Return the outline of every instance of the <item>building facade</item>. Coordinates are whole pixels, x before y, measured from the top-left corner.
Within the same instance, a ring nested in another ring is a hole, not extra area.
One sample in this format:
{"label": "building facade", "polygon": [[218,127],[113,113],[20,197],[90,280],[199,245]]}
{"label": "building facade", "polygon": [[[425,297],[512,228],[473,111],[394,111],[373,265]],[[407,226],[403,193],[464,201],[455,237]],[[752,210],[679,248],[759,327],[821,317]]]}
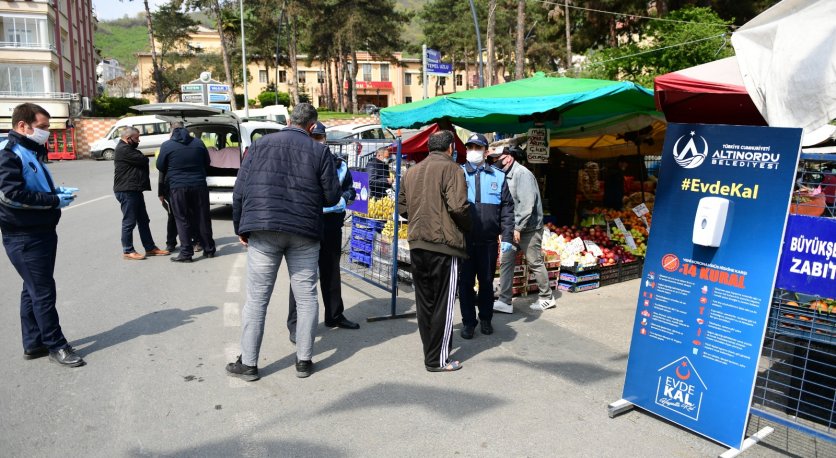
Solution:
{"label": "building facade", "polygon": [[93,13],[92,0],[30,0],[26,1],[0,1],[0,129],[7,130],[11,128],[11,116],[13,108],[22,102],[32,102],[43,106],[52,116],[52,129],[64,129],[69,119],[79,114],[84,105],[84,97],[91,99],[97,94],[96,73],[96,53],[93,46],[93,34],[97,21]]}
{"label": "building facade", "polygon": [[[357,51],[356,90],[359,108],[371,104],[381,108],[419,100],[423,98],[423,85],[420,58],[407,56],[402,53],[394,53],[392,61],[363,51]],[[319,108],[329,104],[329,93],[328,74],[331,80],[331,98],[336,106],[337,91],[341,90],[344,97],[348,96],[347,86],[338,84],[336,67],[332,62],[330,70],[326,68],[326,64],[315,59],[308,63],[308,55],[299,55],[297,59],[298,85],[301,93],[307,94],[312,104]],[[266,68],[265,63],[250,56],[247,66],[248,77],[247,90],[250,99],[254,99],[271,85],[275,85],[279,91],[289,93],[292,71],[288,68]],[[478,86],[478,74],[474,62],[465,69],[458,69],[455,74],[448,77],[429,76],[428,97],[470,89]],[[220,53],[220,41],[216,31],[202,26],[191,37],[189,45],[194,48],[201,49],[203,53]],[[150,53],[138,53],[137,72],[140,80],[139,84],[146,92],[146,97],[153,96],[153,91],[146,91],[151,88],[153,71]],[[213,74],[213,79],[224,81],[224,74]],[[236,86],[235,93],[243,94],[243,87]],[[504,68],[500,68],[499,75],[504,74]],[[241,62],[232,62],[233,66]],[[168,101],[176,101],[174,97]]]}

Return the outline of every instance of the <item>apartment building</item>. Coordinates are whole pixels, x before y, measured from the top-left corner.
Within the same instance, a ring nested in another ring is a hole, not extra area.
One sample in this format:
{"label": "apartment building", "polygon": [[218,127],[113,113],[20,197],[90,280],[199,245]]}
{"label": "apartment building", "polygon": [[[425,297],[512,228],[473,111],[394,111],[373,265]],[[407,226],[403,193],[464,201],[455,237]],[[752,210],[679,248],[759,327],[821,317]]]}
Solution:
{"label": "apartment building", "polygon": [[[423,82],[421,76],[421,61],[419,57],[411,57],[401,53],[394,53],[394,62],[361,50],[357,53],[358,67],[356,77],[356,90],[359,108],[366,104],[384,107],[421,100],[423,96]],[[305,92],[316,107],[327,106],[329,91],[327,75],[331,76],[332,97],[336,100],[338,89],[347,97],[347,85],[340,86],[336,80],[337,71],[332,62],[330,72],[326,68],[326,64],[316,59],[309,63],[307,55],[298,55],[297,60],[298,84],[301,92]],[[248,56],[247,70],[249,78],[247,89],[249,98],[254,99],[270,85],[275,84],[279,91],[288,92],[292,72],[287,68],[265,68],[264,62],[260,62],[252,56]],[[473,88],[478,85],[478,75],[475,64],[471,63],[466,70],[462,69],[449,77],[429,77],[428,97],[446,94]],[[220,53],[220,42],[216,30],[200,26],[188,42],[191,47],[201,49],[203,53]],[[151,88],[153,72],[150,53],[137,53],[138,59],[137,69],[140,80],[140,88]],[[216,72],[212,77],[217,80],[224,80],[224,75]],[[243,87],[237,86],[236,93],[243,94]],[[241,66],[240,60],[231,64]],[[500,68],[499,74],[504,74],[504,68]]]}
{"label": "apartment building", "polygon": [[84,98],[92,99],[97,94],[96,69],[97,59],[93,44],[93,34],[97,21],[93,12],[92,0],[29,0],[25,1],[0,1],[0,130],[11,129],[11,116],[13,108],[23,102],[36,102],[52,114],[52,129],[64,129],[71,118],[79,114],[84,105]]}

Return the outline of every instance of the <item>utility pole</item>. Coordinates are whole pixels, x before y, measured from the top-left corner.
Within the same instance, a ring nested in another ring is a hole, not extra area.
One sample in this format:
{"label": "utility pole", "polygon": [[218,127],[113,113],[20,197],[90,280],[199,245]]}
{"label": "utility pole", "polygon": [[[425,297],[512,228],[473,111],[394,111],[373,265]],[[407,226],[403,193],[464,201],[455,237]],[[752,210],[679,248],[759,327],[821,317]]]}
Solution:
{"label": "utility pole", "polygon": [[428,99],[428,81],[429,77],[427,73],[427,48],[426,44],[422,44],[422,88],[423,94],[422,99]]}
{"label": "utility pole", "polygon": [[278,105],[278,95],[279,73],[280,47],[281,32],[284,19],[285,10],[286,6],[286,2],[283,2],[279,17],[279,20],[277,29],[276,52],[276,56],[275,63],[276,67],[275,72],[275,105]]}
{"label": "utility pole", "polygon": [[482,51],[481,36],[478,21],[474,4],[473,0],[469,0],[471,12],[473,18],[477,41],[477,52],[479,59],[478,75],[479,79],[479,86],[480,88],[484,87],[484,79],[483,60]]}
{"label": "utility pole", "polygon": [[571,0],[566,0],[565,5],[564,3],[565,11],[564,17],[565,21],[566,47],[567,49],[567,73],[572,66],[572,60],[571,37],[570,19],[569,12],[569,1]]}
{"label": "utility pole", "polygon": [[243,72],[242,76],[243,78],[242,82],[244,90],[244,112],[245,117],[249,117],[248,97],[247,80],[246,54],[245,43],[244,15],[243,0],[239,0],[240,10],[241,37],[242,45],[242,62]]}

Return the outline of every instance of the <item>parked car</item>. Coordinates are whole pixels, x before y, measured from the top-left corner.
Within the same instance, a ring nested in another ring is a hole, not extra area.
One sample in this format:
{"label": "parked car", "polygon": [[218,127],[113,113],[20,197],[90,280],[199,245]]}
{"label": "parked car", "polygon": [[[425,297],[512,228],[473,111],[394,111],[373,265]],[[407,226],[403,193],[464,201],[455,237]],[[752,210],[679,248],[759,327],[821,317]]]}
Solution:
{"label": "parked car", "polygon": [[274,121],[286,126],[289,119],[289,113],[286,107],[282,105],[272,105],[262,108],[252,108],[248,110],[248,115],[245,116],[245,110],[235,110],[234,112],[238,117],[242,119],[246,118],[250,120],[255,120]]}
{"label": "parked car", "polygon": [[369,103],[367,103],[361,107],[361,111],[369,115],[376,115],[379,113],[380,109],[379,107],[373,104]]}
{"label": "parked car", "polygon": [[182,103],[164,103],[133,106],[132,109],[145,114],[152,114],[168,122],[181,121],[189,132],[195,137],[201,139],[208,148],[210,155],[210,166],[207,178],[207,183],[210,193],[210,204],[232,205],[232,192],[242,159],[253,142],[262,136],[280,131],[284,126],[272,121],[263,121],[241,120],[233,113],[212,107]]}
{"label": "parked car", "polygon": [[94,142],[91,146],[91,154],[94,159],[98,159],[113,160],[115,147],[119,140],[123,129],[129,126],[137,128],[140,134],[140,143],[139,148],[142,153],[148,156],[153,155],[163,142],[169,139],[170,135],[170,130],[169,123],[159,117],[150,115],[148,116],[139,116],[125,117],[118,120],[108,131],[104,137]]}
{"label": "parked car", "polygon": [[388,129],[379,124],[348,124],[344,125],[326,127],[326,140],[333,153],[340,155],[346,159],[349,166],[362,168],[374,152],[380,147],[389,145],[395,141],[395,135]]}

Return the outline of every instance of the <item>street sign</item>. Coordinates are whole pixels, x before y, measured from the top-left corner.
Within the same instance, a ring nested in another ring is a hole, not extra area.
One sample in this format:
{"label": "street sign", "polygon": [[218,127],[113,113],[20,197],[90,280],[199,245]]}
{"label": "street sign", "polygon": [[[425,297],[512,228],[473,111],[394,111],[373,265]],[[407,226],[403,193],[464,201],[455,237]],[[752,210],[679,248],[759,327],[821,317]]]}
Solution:
{"label": "street sign", "polygon": [[187,93],[194,92],[202,92],[203,90],[203,85],[201,84],[184,84],[182,85],[181,86],[181,92]]}
{"label": "street sign", "polygon": [[181,95],[181,102],[200,103],[204,103],[203,93],[187,93]]}
{"label": "street sign", "polygon": [[223,84],[209,84],[208,87],[209,92],[228,92],[229,90],[229,85]]}
{"label": "street sign", "polygon": [[229,94],[210,93],[209,96],[209,101],[210,103],[215,102],[229,102],[230,100]]}
{"label": "street sign", "polygon": [[229,104],[225,104],[211,103],[213,104],[209,104],[209,106],[227,111],[230,111],[230,106]]}
{"label": "street sign", "polygon": [[453,72],[452,64],[441,62],[441,54],[439,51],[431,49],[427,49],[425,54],[426,66],[425,71],[427,75],[446,76],[452,74]]}

